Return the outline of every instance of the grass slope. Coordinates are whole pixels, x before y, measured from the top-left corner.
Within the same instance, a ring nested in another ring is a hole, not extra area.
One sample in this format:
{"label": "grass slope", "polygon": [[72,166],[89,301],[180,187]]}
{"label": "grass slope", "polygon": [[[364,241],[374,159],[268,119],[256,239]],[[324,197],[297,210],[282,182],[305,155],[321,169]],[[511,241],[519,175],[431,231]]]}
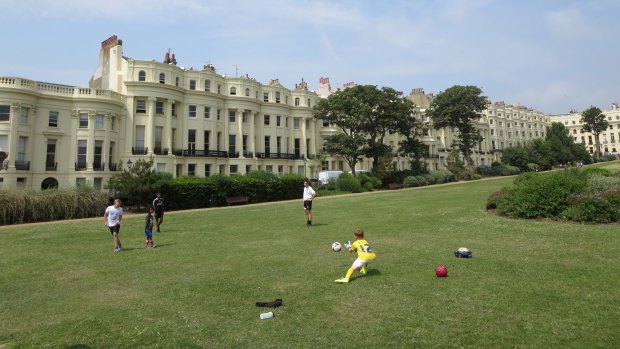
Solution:
{"label": "grass slope", "polygon": [[[143,249],[143,215],[125,217],[121,232],[124,252],[113,254],[112,238],[100,219],[0,228],[0,344],[10,348],[234,348],[396,348],[517,347],[620,348],[620,237],[618,225],[603,226],[508,220],[485,213],[483,207],[488,194],[510,183],[511,178],[415,189],[316,199],[314,206],[314,228],[307,229],[301,201],[186,212],[168,213],[161,233],[154,233],[159,249]],[[379,256],[365,277],[354,277],[348,285],[335,284],[356,257],[345,252],[335,253],[330,250],[331,242],[352,240],[354,227],[364,227],[367,238]],[[270,301],[278,298],[285,300],[273,319],[260,320],[258,315],[266,309],[254,306],[256,301]],[[452,253],[461,245],[473,249],[473,259],[456,259]],[[447,278],[436,278],[433,269],[439,263],[450,270]]]}

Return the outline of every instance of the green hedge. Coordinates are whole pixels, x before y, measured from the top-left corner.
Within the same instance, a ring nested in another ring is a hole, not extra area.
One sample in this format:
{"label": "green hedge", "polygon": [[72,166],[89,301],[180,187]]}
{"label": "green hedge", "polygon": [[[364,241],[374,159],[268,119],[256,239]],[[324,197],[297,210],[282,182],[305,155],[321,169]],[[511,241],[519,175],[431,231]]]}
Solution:
{"label": "green hedge", "polygon": [[58,190],[54,189],[42,191],[14,191],[0,190],[0,225],[5,225],[82,218],[102,216],[108,203],[107,196],[98,191],[88,187],[80,187],[75,189],[64,189]]}
{"label": "green hedge", "polygon": [[247,196],[250,203],[266,202],[301,198],[304,177],[296,174],[288,174],[280,177],[261,172],[259,173],[250,173],[244,176],[230,176],[216,175],[208,177],[181,177],[173,180],[163,186],[160,191],[166,200],[166,208],[170,210],[212,207],[226,205],[228,196]]}

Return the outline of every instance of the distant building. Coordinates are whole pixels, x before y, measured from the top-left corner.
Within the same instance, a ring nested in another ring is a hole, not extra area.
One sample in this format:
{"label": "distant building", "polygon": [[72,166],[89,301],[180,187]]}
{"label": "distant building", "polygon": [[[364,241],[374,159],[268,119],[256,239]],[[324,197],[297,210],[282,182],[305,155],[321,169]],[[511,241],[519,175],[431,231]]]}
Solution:
{"label": "distant building", "polygon": [[[600,151],[605,155],[611,155],[618,156],[620,149],[620,109],[617,102],[613,102],[610,109],[602,111],[606,118],[609,124],[608,129],[599,135]],[[595,139],[593,134],[583,131],[581,121],[582,113],[572,109],[569,114],[550,115],[550,121],[564,124],[576,143],[580,143],[585,145],[590,154],[596,153]]]}

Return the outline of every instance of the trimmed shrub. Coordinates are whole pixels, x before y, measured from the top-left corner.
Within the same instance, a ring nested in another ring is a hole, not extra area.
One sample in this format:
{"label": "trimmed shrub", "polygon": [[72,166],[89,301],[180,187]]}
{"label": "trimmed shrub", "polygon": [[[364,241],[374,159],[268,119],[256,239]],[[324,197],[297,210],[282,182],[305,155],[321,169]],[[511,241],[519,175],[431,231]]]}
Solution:
{"label": "trimmed shrub", "polygon": [[491,194],[487,200],[486,207],[487,210],[496,209],[497,207],[497,202],[499,201],[503,194],[501,191],[497,191],[492,193]]}
{"label": "trimmed shrub", "polygon": [[569,205],[569,196],[583,192],[586,186],[586,181],[585,176],[581,175],[575,170],[567,170],[558,172],[535,174],[530,173],[518,176],[514,183],[514,186],[503,190],[503,196],[496,201],[497,213],[512,217],[529,218],[552,217],[558,217],[560,213],[564,212]]}
{"label": "trimmed shrub", "polygon": [[600,175],[592,175],[588,176],[587,181],[586,192],[591,193],[600,193],[616,189],[620,186],[620,178],[616,177],[609,177]]}
{"label": "trimmed shrub", "polygon": [[569,201],[570,205],[561,215],[562,218],[580,222],[603,223],[608,223],[617,222],[619,217],[618,206],[613,204],[604,196],[598,195],[594,193],[585,193],[571,197]]}
{"label": "trimmed shrub", "polygon": [[409,176],[404,179],[403,184],[406,187],[417,187],[421,185],[417,177],[418,176]]}
{"label": "trimmed shrub", "polygon": [[347,191],[351,192],[356,193],[362,192],[362,187],[359,181],[350,174],[345,172],[340,175],[336,180],[336,188],[341,191]]}

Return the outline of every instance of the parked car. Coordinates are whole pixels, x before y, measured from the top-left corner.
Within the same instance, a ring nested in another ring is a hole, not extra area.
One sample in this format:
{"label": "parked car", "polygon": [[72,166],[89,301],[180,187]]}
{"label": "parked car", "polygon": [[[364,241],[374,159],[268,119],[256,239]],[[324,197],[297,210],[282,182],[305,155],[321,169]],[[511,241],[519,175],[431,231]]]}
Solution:
{"label": "parked car", "polygon": [[319,174],[318,181],[320,185],[325,185],[331,183],[335,183],[336,179],[344,172],[342,171],[330,170],[332,171],[323,171],[319,172]]}

